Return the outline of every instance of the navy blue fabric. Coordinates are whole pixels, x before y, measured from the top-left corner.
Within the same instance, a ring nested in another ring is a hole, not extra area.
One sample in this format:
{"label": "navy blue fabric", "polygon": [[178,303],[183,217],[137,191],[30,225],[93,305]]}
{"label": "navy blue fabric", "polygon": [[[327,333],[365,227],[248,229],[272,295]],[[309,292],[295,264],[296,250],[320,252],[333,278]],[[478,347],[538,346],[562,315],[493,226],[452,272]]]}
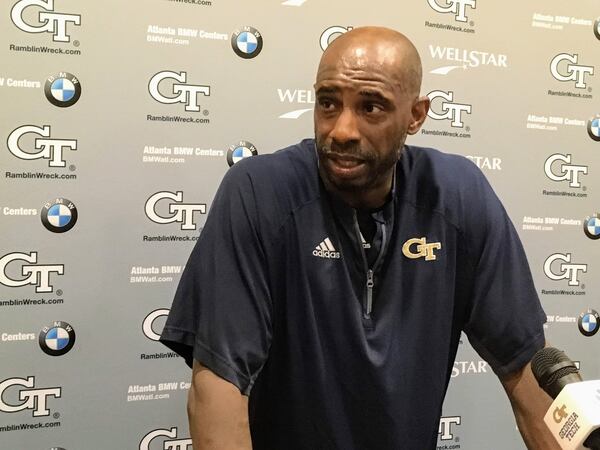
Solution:
{"label": "navy blue fabric", "polygon": [[[183,274],[160,341],[181,354],[190,366],[194,358],[250,396],[250,423],[254,450],[334,449],[347,450],[427,450],[435,448],[442,405],[462,331],[499,376],[522,368],[544,344],[543,325],[545,320],[519,238],[506,213],[480,170],[466,158],[407,145],[397,166],[393,209],[393,229],[383,264],[375,277],[373,311],[365,318],[366,273],[360,243],[349,234],[355,214],[326,193],[319,178],[313,139],[272,154],[243,159],[229,170],[217,192],[205,226]],[[408,239],[424,237],[428,243],[440,242],[435,260],[405,257],[401,248]],[[314,250],[328,237],[339,257],[322,257]]]}

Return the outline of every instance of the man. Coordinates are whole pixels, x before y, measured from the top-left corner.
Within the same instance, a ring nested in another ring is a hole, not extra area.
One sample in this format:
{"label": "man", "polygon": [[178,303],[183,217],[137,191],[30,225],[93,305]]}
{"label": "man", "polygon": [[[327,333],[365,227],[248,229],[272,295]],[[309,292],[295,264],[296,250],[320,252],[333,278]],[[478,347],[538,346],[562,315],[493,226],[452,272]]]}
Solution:
{"label": "man", "polygon": [[406,37],[390,29],[368,27],[354,29],[335,40],[323,54],[316,77],[315,140],[307,140],[271,155],[252,157],[231,167],[218,190],[204,229],[188,263],[162,335],[162,342],[180,353],[194,369],[188,407],[194,449],[312,450],[317,449],[364,450],[434,450],[441,408],[462,330],[499,376],[513,407],[522,434],[530,449],[558,449],[541,419],[551,400],[535,385],[528,363],[535,352],[544,346],[543,324],[546,318],[539,304],[520,241],[506,213],[480,171],[465,158],[404,145],[407,134],[416,134],[426,117],[430,101],[419,95],[422,68],[417,51]]}

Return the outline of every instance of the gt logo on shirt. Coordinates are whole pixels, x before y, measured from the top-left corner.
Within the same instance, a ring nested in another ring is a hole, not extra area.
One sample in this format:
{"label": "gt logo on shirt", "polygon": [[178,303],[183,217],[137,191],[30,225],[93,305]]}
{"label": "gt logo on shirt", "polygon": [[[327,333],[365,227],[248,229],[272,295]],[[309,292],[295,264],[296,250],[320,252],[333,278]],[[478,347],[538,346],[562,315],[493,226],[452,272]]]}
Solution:
{"label": "gt logo on shirt", "polygon": [[[551,60],[550,67],[551,73],[556,80],[564,82],[571,81],[575,81],[575,87],[581,89],[586,88],[585,78],[585,74],[594,75],[594,67],[592,66],[577,65],[578,58],[577,54],[560,53]],[[564,68],[564,72],[559,71],[559,64],[564,61],[568,61]]]}
{"label": "gt logo on shirt", "polygon": [[36,154],[23,151],[19,145],[19,139],[26,134],[31,133],[41,136],[45,138],[49,138],[51,133],[51,128],[47,125],[40,127],[32,125],[24,125],[17,128],[11,132],[7,140],[8,149],[17,158],[25,160],[48,159],[50,167],[65,167],[66,165],[63,155],[64,148],[71,150],[77,150],[77,141],[72,139],[44,139],[36,138],[34,142],[34,149],[39,150]]}
{"label": "gt logo on shirt", "polygon": [[160,337],[160,334],[156,333],[153,328],[154,321],[158,319],[159,317],[168,316],[170,309],[156,309],[147,315],[144,320],[142,326],[142,330],[145,336],[150,339],[154,341],[159,341]]}
{"label": "gt logo on shirt", "polygon": [[[194,212],[198,212],[201,214],[206,214],[206,204],[199,204],[183,203],[183,191],[177,191],[175,192],[161,191],[154,194],[146,201],[145,208],[145,213],[149,219],[156,223],[163,224],[167,224],[177,222],[181,223],[181,230],[195,230],[196,226],[194,219]],[[156,211],[156,206],[159,201],[165,199],[169,199],[180,203],[170,203],[168,212],[173,215],[166,217],[160,216]]]}
{"label": "gt logo on shirt", "polygon": [[[192,448],[192,440],[188,438],[182,439],[177,439],[177,427],[173,427],[170,429],[159,429],[153,430],[144,436],[140,443],[139,450],[151,450],[150,445],[152,440],[158,437],[166,437],[171,439],[169,440],[165,440],[162,447],[162,450],[187,450]],[[158,447],[154,447],[158,450]]]}
{"label": "gt logo on shirt", "polygon": [[[465,125],[462,120],[462,113],[471,114],[472,105],[467,104],[453,103],[453,91],[446,92],[437,90],[427,94],[431,102],[431,107],[428,112],[429,117],[435,120],[451,120],[451,126],[457,128],[461,128]],[[441,98],[445,100],[441,102],[441,113],[434,111],[433,103],[436,98]]]}
{"label": "gt logo on shirt", "polygon": [[[436,260],[437,258],[433,251],[436,249],[441,249],[442,247],[441,242],[436,242],[428,244],[425,237],[420,238],[413,238],[408,240],[403,244],[402,251],[405,256],[411,259],[415,259],[419,258],[424,257],[426,261]],[[416,252],[414,252],[412,248],[416,244]]]}
{"label": "gt logo on shirt", "polygon": [[476,10],[476,0],[446,0],[446,2],[443,6],[438,4],[436,0],[427,0],[428,5],[437,12],[442,13],[450,13],[455,14],[455,20],[459,22],[467,22],[466,9],[468,6]]}
{"label": "gt logo on shirt", "polygon": [[[544,170],[547,177],[554,181],[560,182],[561,181],[569,181],[569,187],[581,187],[580,176],[588,173],[588,167],[580,165],[571,165],[571,155],[569,154],[565,155],[556,153],[552,155],[545,161]],[[556,165],[559,167],[553,168],[555,162],[559,161],[566,164]]]}
{"label": "gt logo on shirt", "polygon": [[[205,96],[210,96],[210,86],[206,85],[191,85],[185,84],[187,79],[187,73],[183,71],[179,73],[170,71],[161,71],[156,74],[150,79],[148,87],[150,95],[157,101],[164,104],[170,104],[181,103],[185,104],[185,111],[189,111],[196,112],[200,111],[200,106],[198,103],[198,94],[202,94]],[[172,93],[176,95],[173,97],[166,97],[159,92],[159,84],[165,79],[173,79],[179,82],[172,85]]]}
{"label": "gt logo on shirt", "polygon": [[[28,33],[42,33],[44,32],[53,33],[53,41],[58,42],[70,42],[70,37],[67,33],[67,23],[72,23],[78,26],[81,22],[81,15],[59,13],[54,11],[54,0],[19,0],[13,7],[11,11],[11,21],[20,29]],[[39,11],[37,18],[41,25],[29,25],[23,18],[24,10],[31,6],[36,6],[41,8],[46,11]]]}
{"label": "gt logo on shirt", "polygon": [[[568,286],[579,286],[578,273],[581,271],[585,273],[587,272],[587,264],[571,264],[571,254],[563,254],[557,253],[549,256],[544,263],[544,272],[547,277],[553,280],[557,281],[565,279],[569,279]],[[553,271],[552,266],[555,261],[561,261],[558,268],[559,272]]]}
{"label": "gt logo on shirt", "polygon": [[[32,416],[37,417],[50,416],[50,411],[47,405],[49,397],[61,398],[61,387],[43,388],[35,388],[35,379],[32,375],[26,378],[10,378],[5,380],[0,383],[0,411],[10,413],[18,412],[28,409],[32,410]],[[20,386],[30,388],[19,390],[18,399],[24,402],[16,405],[7,404],[3,398],[4,392],[12,386]]]}
{"label": "gt logo on shirt", "polygon": [[461,416],[454,416],[452,417],[441,417],[438,430],[438,434],[440,435],[439,439],[443,441],[448,440],[454,439],[453,430],[453,425],[461,425]]}
{"label": "gt logo on shirt", "polygon": [[22,260],[32,264],[37,264],[37,252],[32,251],[30,254],[24,253],[9,253],[0,258],[0,283],[9,287],[19,287],[27,285],[32,285],[36,286],[35,292],[40,293],[47,293],[53,291],[53,286],[50,285],[50,274],[53,273],[60,275],[64,274],[64,264],[36,265],[30,265],[24,264],[21,268],[21,274],[27,278],[19,280],[12,279],[6,273],[6,268],[9,263],[16,260]]}

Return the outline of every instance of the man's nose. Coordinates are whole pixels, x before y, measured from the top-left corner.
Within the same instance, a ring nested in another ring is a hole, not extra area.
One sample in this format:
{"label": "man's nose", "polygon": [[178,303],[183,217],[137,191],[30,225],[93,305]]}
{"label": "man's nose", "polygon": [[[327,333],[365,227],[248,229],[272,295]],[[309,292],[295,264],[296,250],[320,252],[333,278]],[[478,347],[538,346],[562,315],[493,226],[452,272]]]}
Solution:
{"label": "man's nose", "polygon": [[360,140],[360,135],[358,129],[357,117],[354,111],[350,108],[347,107],[342,109],[340,114],[336,120],[335,125],[330,134],[331,139],[341,144]]}

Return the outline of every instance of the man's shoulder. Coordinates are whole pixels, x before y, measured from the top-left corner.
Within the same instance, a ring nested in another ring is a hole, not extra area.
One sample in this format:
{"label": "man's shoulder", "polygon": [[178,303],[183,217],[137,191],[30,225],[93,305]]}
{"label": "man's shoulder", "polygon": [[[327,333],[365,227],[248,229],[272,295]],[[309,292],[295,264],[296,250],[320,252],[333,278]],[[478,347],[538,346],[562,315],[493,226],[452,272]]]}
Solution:
{"label": "man's shoulder", "polygon": [[279,211],[283,213],[294,209],[299,205],[316,199],[319,195],[319,182],[317,161],[313,139],[305,139],[298,143],[269,154],[258,155],[243,159],[232,166],[227,173],[224,179],[224,183],[239,190],[251,191],[257,200],[266,205],[277,207]]}
{"label": "man's shoulder", "polygon": [[443,152],[436,149],[414,146],[407,146],[400,161],[398,182],[399,186],[398,192],[404,200],[416,206],[441,213],[453,223],[462,224],[467,216],[466,211],[482,209],[486,205],[499,204],[497,198],[494,193],[486,178],[476,164],[464,156]]}
{"label": "man's shoulder", "polygon": [[421,191],[431,189],[449,191],[459,191],[467,195],[476,186],[482,183],[486,183],[485,177],[479,168],[469,159],[461,155],[443,152],[433,148],[414,146],[406,146],[400,165],[402,172],[406,175],[407,181],[415,187],[419,187]]}
{"label": "man's shoulder", "polygon": [[276,179],[292,181],[296,178],[317,174],[316,155],[314,149],[314,139],[304,139],[298,143],[281,149],[269,154],[258,155],[244,159],[235,164],[230,170],[234,176],[249,176],[253,179],[267,177],[272,180]]}
{"label": "man's shoulder", "polygon": [[469,177],[479,178],[482,174],[478,167],[472,161],[466,157],[461,155],[450,153],[433,148],[416,146],[410,145],[405,148],[406,159],[409,166],[418,173],[426,173],[443,179],[448,178],[459,181],[459,174]]}

